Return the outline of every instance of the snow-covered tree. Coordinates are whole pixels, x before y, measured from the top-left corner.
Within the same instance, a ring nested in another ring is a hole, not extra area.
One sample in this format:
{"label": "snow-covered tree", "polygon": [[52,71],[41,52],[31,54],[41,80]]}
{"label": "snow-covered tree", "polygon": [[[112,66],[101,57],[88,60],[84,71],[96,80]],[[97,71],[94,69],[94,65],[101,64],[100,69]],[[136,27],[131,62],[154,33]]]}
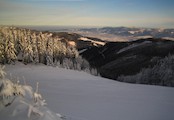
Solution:
{"label": "snow-covered tree", "polygon": [[10,41],[9,42],[8,40],[7,45],[5,49],[6,56],[7,62],[8,63],[15,62],[15,61],[17,58],[15,51],[16,52],[14,45],[15,44]]}
{"label": "snow-covered tree", "polygon": [[5,61],[5,47],[3,37],[1,36],[1,32],[0,34],[0,63],[4,63]]}
{"label": "snow-covered tree", "polygon": [[6,74],[4,70],[5,68],[5,66],[1,66],[0,64],[0,80],[4,79],[4,78]]}
{"label": "snow-covered tree", "polygon": [[0,66],[0,110],[12,104],[16,97],[17,96],[24,96],[25,94],[25,90],[32,91],[29,89],[24,89],[28,87],[24,87],[18,83],[20,82],[18,80],[17,83],[14,83],[10,80],[6,78],[5,77],[6,74],[4,70],[5,67],[4,66]]}
{"label": "snow-covered tree", "polygon": [[45,38],[43,34],[42,33],[41,31],[37,37],[37,42],[36,40],[38,53],[39,58],[39,62],[46,64],[46,58],[45,53],[46,49]]}
{"label": "snow-covered tree", "polygon": [[150,68],[145,68],[140,71],[140,72],[135,75],[127,76],[119,76],[117,80],[125,82],[137,83],[144,84],[160,85],[167,86],[174,86],[174,55],[170,55],[169,53],[169,55],[162,59],[158,61],[158,62],[154,67]]}
{"label": "snow-covered tree", "polygon": [[46,52],[46,59],[47,65],[53,65],[53,41],[50,37],[47,41]]}
{"label": "snow-covered tree", "polygon": [[28,43],[24,50],[23,57],[23,61],[24,63],[28,63],[33,62],[33,52],[32,47],[30,43]]}
{"label": "snow-covered tree", "polygon": [[32,33],[31,38],[31,40],[32,38],[31,43],[33,54],[33,61],[34,63],[38,63],[39,61],[39,57],[38,53],[37,42],[36,33]]}
{"label": "snow-covered tree", "polygon": [[90,66],[88,62],[79,56],[78,50],[73,46],[70,45],[65,42],[61,41],[65,38],[59,38],[58,34],[57,36],[52,36],[52,33],[46,32],[42,32],[32,31],[27,29],[12,27],[0,27],[0,63],[14,63],[16,60],[21,61],[26,64],[27,63],[32,63],[30,62],[37,63],[41,63],[54,66],[58,66],[70,69],[82,70],[86,71],[90,71]]}

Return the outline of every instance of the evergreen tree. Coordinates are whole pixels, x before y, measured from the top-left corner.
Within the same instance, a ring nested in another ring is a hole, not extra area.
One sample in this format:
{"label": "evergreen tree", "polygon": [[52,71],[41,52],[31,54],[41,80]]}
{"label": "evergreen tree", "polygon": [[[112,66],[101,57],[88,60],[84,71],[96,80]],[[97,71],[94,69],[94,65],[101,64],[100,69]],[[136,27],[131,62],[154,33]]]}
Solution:
{"label": "evergreen tree", "polygon": [[6,56],[7,62],[8,63],[10,63],[15,62],[15,61],[17,58],[15,51],[16,52],[14,45],[14,43],[13,43],[9,40],[7,43],[7,45],[5,49]]}
{"label": "evergreen tree", "polygon": [[65,42],[60,41],[64,39],[65,38],[59,38],[59,36],[58,35],[52,36],[52,34],[48,32],[45,32],[31,31],[27,29],[23,29],[14,27],[0,27],[0,63],[13,63],[17,60],[27,63],[33,62],[34,63],[41,63],[49,65],[54,65],[64,67],[69,69],[73,69],[89,71],[90,65],[89,67],[89,63],[79,56],[78,50],[74,47],[76,46],[71,46]]}
{"label": "evergreen tree", "polygon": [[53,41],[50,37],[47,41],[46,52],[46,57],[47,65],[53,65]]}
{"label": "evergreen tree", "polygon": [[2,34],[0,32],[0,63],[4,63],[5,61],[5,48],[4,41],[2,37]]}

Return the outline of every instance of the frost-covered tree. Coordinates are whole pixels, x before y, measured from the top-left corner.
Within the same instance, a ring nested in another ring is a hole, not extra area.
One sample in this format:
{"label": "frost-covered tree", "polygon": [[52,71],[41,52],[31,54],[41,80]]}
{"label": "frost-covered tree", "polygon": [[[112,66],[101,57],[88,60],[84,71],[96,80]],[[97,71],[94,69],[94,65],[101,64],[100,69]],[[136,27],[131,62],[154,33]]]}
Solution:
{"label": "frost-covered tree", "polygon": [[6,59],[6,62],[9,63],[13,62],[17,59],[15,46],[14,41],[14,39],[11,29],[6,28],[8,27],[5,27],[1,28],[0,32],[1,32],[0,34],[1,38],[0,36],[1,47],[2,45],[4,46],[0,48],[4,50],[0,52],[2,53],[0,54],[3,54],[3,58]]}
{"label": "frost-covered tree", "polygon": [[141,70],[138,74],[130,76],[119,76],[117,80],[125,82],[137,83],[144,84],[158,85],[169,86],[174,86],[174,55],[169,55],[164,58],[158,61],[156,65],[154,67],[150,68],[145,68]]}
{"label": "frost-covered tree", "polygon": [[42,33],[41,31],[37,37],[37,42],[36,40],[38,53],[39,58],[39,62],[42,63],[46,64],[46,39],[44,35]]}
{"label": "frost-covered tree", "polygon": [[1,66],[0,64],[0,78],[1,80],[4,79],[4,78],[6,74],[4,70],[5,68],[5,66]]}
{"label": "frost-covered tree", "polygon": [[0,34],[0,63],[4,63],[5,61],[5,47],[3,39],[1,35],[1,32]]}
{"label": "frost-covered tree", "polygon": [[33,61],[34,63],[38,63],[39,62],[39,58],[38,51],[37,44],[36,40],[37,42],[36,33],[33,33],[31,36],[31,40],[32,38],[31,43],[33,54]]}
{"label": "frost-covered tree", "polygon": [[8,63],[15,62],[15,61],[17,58],[15,51],[16,52],[14,45],[14,43],[10,41],[9,42],[8,40],[7,45],[5,49],[6,56],[7,62]]}
{"label": "frost-covered tree", "polygon": [[47,41],[46,50],[46,59],[47,65],[53,65],[53,41],[50,37]]}
{"label": "frost-covered tree", "polygon": [[15,84],[9,80],[5,78],[5,74],[6,74],[4,71],[4,67],[0,66],[0,110],[12,104],[12,103],[18,94],[19,95],[24,96],[25,93],[23,87],[17,83]]}
{"label": "frost-covered tree", "polygon": [[33,52],[32,45],[29,39],[28,41],[27,39],[27,43],[24,49],[23,56],[23,61],[24,63],[28,63],[33,62]]}
{"label": "frost-covered tree", "polygon": [[0,27],[0,63],[13,63],[17,60],[22,62],[26,64],[29,63],[41,63],[49,65],[58,66],[70,69],[75,69],[79,70],[90,71],[90,66],[88,62],[79,56],[78,50],[75,47],[68,44],[64,41],[63,43],[64,38],[59,38],[59,35],[54,35],[53,37],[52,33],[47,32],[43,32],[33,31],[27,29],[12,27]]}
{"label": "frost-covered tree", "polygon": [[0,119],[11,119],[9,120],[16,119],[20,119],[41,120],[62,120],[61,117],[60,113],[58,117],[57,114],[56,114],[52,112],[46,107],[44,106],[46,105],[45,101],[42,97],[38,90],[38,82],[36,86],[36,91],[33,91],[32,87],[31,87],[27,85],[21,85],[18,80],[16,83],[15,83],[10,80],[6,78],[5,79],[5,74],[4,67],[0,66]]}
{"label": "frost-covered tree", "polygon": [[159,80],[157,82],[162,85],[173,86],[174,86],[174,55],[170,55],[170,53],[168,56],[158,62],[158,64],[151,70],[154,71],[155,71],[155,75],[160,77],[158,78]]}

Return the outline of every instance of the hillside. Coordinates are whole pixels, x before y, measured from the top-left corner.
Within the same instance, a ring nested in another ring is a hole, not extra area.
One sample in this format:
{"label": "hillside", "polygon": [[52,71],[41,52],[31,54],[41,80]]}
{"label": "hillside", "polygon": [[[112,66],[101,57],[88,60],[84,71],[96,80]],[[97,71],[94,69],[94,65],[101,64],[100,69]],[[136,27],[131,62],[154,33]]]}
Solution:
{"label": "hillside", "polygon": [[132,84],[123,83],[102,78],[93,76],[84,72],[81,72],[54,67],[39,65],[26,65],[19,63],[15,65],[7,65],[6,68],[7,73],[12,75],[12,78],[16,78],[21,79],[25,78],[27,84],[34,86],[36,82],[39,82],[39,91],[48,104],[48,107],[56,113],[58,112],[63,115],[69,120],[141,120],[174,120],[174,113],[173,115],[174,108],[174,93],[173,95],[174,90],[173,88],[156,86],[152,86]]}
{"label": "hillside", "polygon": [[[104,77],[113,79],[118,80],[117,78],[120,76],[128,76],[135,75],[139,73],[144,69],[149,68],[147,69],[154,68],[154,65],[155,66],[163,64],[162,60],[166,57],[170,59],[170,56],[167,55],[173,55],[174,53],[174,41],[167,40],[161,39],[156,39],[153,38],[149,39],[143,39],[135,41],[129,42],[110,42],[105,45],[106,46],[98,47],[94,47],[87,50],[81,54],[84,58],[88,60],[91,65],[97,68],[98,68],[100,75]],[[171,83],[162,84],[158,74],[155,79],[150,82],[143,82],[141,81],[137,83],[150,84],[165,85],[170,86],[174,86],[174,82],[172,78],[173,78],[174,78],[174,71],[173,67],[170,69],[171,66],[173,66],[174,59],[171,57],[171,64],[165,67],[171,70],[171,76],[173,77],[170,79]],[[151,78],[154,73],[158,71],[152,70],[151,76]],[[129,82],[134,83],[138,82],[135,80],[133,81],[129,80],[131,81],[126,81]],[[163,68],[163,74],[168,72]],[[155,80],[159,79],[159,81],[158,82]]]}

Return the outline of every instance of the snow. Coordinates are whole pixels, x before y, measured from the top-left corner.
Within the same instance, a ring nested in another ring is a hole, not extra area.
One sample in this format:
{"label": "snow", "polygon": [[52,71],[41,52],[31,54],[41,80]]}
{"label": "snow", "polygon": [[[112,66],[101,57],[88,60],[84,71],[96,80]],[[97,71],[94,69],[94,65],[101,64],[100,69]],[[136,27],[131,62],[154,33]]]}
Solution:
{"label": "snow", "polygon": [[127,31],[131,34],[135,34],[141,32],[141,30],[137,31]]}
{"label": "snow", "polygon": [[166,29],[162,28],[157,29],[158,32],[162,32]]}
{"label": "snow", "polygon": [[69,41],[68,44],[72,46],[76,46],[76,43],[73,41]]}
{"label": "snow", "polygon": [[134,34],[137,32],[135,31],[128,31],[129,33]]}
{"label": "snow", "polygon": [[170,40],[174,41],[174,38],[170,37],[162,37],[162,39]]}
{"label": "snow", "polygon": [[143,39],[153,38],[153,36],[148,35],[144,35],[142,36],[138,36],[134,38],[134,40]]}
{"label": "snow", "polygon": [[127,50],[140,46],[151,43],[151,41],[145,41],[141,43],[138,43],[132,44],[124,48],[121,49],[116,53],[119,54]]}
{"label": "snow", "polygon": [[39,106],[34,106],[31,101],[25,101],[27,100],[21,97],[16,97],[18,98],[14,99],[13,103],[9,106],[0,111],[0,119],[3,120],[62,120],[58,115],[57,117],[56,113],[51,112],[48,108],[44,106],[38,107]]}
{"label": "snow", "polygon": [[81,37],[80,40],[86,41],[90,41],[91,42],[96,46],[100,45],[104,46],[105,44],[105,42],[101,42],[92,40],[84,37]]}
{"label": "snow", "polygon": [[79,51],[79,55],[80,54],[86,51],[88,49],[83,49]]}
{"label": "snow", "polygon": [[[48,107],[56,113],[59,113],[66,116],[67,120],[174,120],[174,113],[173,115],[174,108],[174,88],[164,87],[158,86],[142,85],[123,83],[99,77],[93,76],[84,72],[69,70],[55,67],[39,65],[24,65],[18,62],[17,65],[7,65],[6,70],[8,74],[12,74],[13,76],[17,76],[22,79],[24,75],[26,83],[35,86],[36,82],[39,82],[39,93],[41,93],[43,98],[48,102]],[[53,116],[55,115],[50,115],[50,110],[47,115]],[[19,111],[24,108],[19,107]],[[44,120],[46,120],[46,116],[45,116]],[[3,118],[1,115],[0,119]],[[21,107],[26,107],[25,105]],[[48,120],[52,119],[47,119]]]}

